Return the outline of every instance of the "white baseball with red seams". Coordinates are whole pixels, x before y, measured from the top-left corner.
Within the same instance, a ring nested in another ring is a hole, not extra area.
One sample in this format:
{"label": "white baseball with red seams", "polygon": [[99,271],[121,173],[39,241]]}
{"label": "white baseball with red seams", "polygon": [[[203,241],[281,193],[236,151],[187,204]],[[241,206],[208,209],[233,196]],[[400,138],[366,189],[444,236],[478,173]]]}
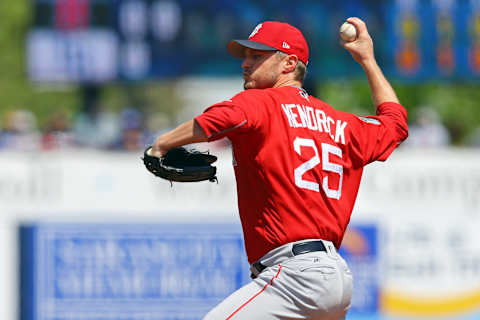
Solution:
{"label": "white baseball with red seams", "polygon": [[357,34],[356,29],[354,25],[348,22],[346,22],[342,24],[339,31],[340,35],[340,36],[344,41],[349,42],[353,41],[357,38]]}

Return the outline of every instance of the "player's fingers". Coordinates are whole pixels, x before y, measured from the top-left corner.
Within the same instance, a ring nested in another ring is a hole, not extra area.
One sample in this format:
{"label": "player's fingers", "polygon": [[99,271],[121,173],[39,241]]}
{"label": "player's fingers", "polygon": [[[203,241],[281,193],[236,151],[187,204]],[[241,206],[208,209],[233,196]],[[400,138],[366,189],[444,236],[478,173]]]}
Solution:
{"label": "player's fingers", "polygon": [[364,21],[361,19],[357,17],[350,17],[345,20],[353,24],[358,28],[362,29],[366,29],[366,25]]}
{"label": "player's fingers", "polygon": [[342,38],[339,42],[342,47],[347,50],[353,49],[356,46],[355,41],[349,41],[351,42],[344,41]]}
{"label": "player's fingers", "polygon": [[340,45],[345,49],[348,51],[350,51],[353,47],[353,46],[352,42],[347,42],[343,40],[340,40]]}
{"label": "player's fingers", "polygon": [[156,157],[161,158],[164,156],[164,152],[163,154],[159,149],[155,147],[155,145],[153,146],[149,149],[147,153],[148,155]]}
{"label": "player's fingers", "polygon": [[346,20],[346,21],[354,25],[356,29],[358,37],[362,36],[364,33],[368,33],[368,31],[365,22],[359,18],[355,17],[351,17],[347,19]]}

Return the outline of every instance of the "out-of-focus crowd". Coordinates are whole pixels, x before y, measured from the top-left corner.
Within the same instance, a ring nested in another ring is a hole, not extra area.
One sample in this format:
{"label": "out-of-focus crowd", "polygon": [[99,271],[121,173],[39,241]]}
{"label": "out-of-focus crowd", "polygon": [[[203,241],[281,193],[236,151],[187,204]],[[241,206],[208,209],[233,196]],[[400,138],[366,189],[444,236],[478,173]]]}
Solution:
{"label": "out-of-focus crowd", "polygon": [[78,148],[88,148],[92,149],[138,151],[144,149],[146,145],[151,144],[156,137],[168,128],[168,119],[160,114],[151,116],[147,120],[143,113],[134,108],[126,108],[120,112],[101,112],[94,114],[80,113],[73,117],[69,117],[65,112],[59,111],[52,113],[45,122],[40,126],[33,112],[26,110],[16,110],[5,113],[2,118],[0,134],[0,150],[31,151],[45,151]]}
{"label": "out-of-focus crowd", "polygon": [[[100,112],[96,114],[80,113],[73,117],[68,117],[65,112],[59,111],[52,113],[42,127],[38,125],[36,117],[30,110],[18,110],[7,112],[2,119],[0,134],[0,150],[33,151],[45,151],[78,148],[85,148],[107,150],[139,151],[151,144],[157,136],[171,129],[168,117],[160,113],[146,117],[142,112],[134,108],[126,108],[119,112]],[[438,115],[433,109],[426,107],[420,107],[415,121],[409,124],[409,137],[401,147],[416,148],[431,148],[446,147],[451,145],[451,134],[439,119]],[[480,129],[472,133],[467,145],[473,147],[480,147]]]}

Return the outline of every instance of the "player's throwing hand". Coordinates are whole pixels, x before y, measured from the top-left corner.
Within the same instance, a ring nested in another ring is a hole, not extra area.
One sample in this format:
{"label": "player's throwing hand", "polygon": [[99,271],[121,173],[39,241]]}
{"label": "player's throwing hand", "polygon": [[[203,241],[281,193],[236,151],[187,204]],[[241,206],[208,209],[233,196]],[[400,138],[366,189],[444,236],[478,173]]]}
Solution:
{"label": "player's throwing hand", "polygon": [[356,61],[362,66],[369,62],[374,61],[374,54],[373,43],[372,39],[369,34],[365,23],[360,19],[356,17],[350,17],[346,21],[354,25],[357,31],[357,38],[353,41],[349,42],[341,41],[341,45],[350,52],[355,61]]}

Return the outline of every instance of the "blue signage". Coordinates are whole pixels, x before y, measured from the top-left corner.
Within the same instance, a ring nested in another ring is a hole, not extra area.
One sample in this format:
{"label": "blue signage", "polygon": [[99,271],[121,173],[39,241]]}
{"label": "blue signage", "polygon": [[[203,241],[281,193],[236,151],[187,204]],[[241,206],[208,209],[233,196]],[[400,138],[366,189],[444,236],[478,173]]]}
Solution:
{"label": "blue signage", "polygon": [[377,241],[377,227],[373,225],[350,225],[344,238],[340,252],[347,262],[353,274],[354,284],[354,288],[351,307],[349,313],[350,315],[359,314],[369,314],[373,315],[377,313],[379,309],[379,265]]}
{"label": "blue signage", "polygon": [[[21,320],[198,320],[226,297],[249,281],[249,268],[245,253],[241,228],[238,224],[78,224],[48,223],[20,227],[21,251]],[[350,226],[340,252],[346,259],[354,275],[354,293],[350,315],[354,317],[378,313],[378,279],[377,234],[376,226]]]}
{"label": "blue signage", "polygon": [[22,320],[41,320],[78,319],[86,320],[127,319],[131,320],[140,319],[172,320],[200,319],[205,313],[246,282],[249,278],[249,269],[246,260],[240,226],[234,225],[156,225],[152,226],[138,225],[100,225],[41,224],[21,228],[22,252]]}

